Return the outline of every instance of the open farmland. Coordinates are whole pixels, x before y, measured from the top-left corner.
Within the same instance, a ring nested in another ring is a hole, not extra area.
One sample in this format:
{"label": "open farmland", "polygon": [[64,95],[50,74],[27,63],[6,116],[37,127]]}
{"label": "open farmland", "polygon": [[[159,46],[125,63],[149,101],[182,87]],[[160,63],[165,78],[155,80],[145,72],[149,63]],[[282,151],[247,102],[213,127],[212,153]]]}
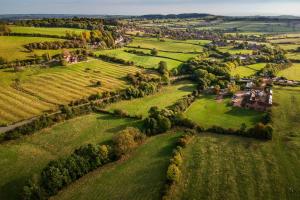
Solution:
{"label": "open farmland", "polygon": [[286,69],[279,72],[278,75],[278,76],[282,76],[285,77],[290,80],[296,80],[300,81],[300,64],[296,63],[298,64],[294,64],[290,67]]}
{"label": "open farmland", "polygon": [[159,51],[163,51],[180,52],[188,53],[191,52],[201,52],[203,48],[203,47],[197,44],[187,43],[179,41],[179,42],[175,40],[168,40],[162,41],[155,38],[141,38],[135,37],[133,41],[128,47],[137,47],[151,49],[155,48]]}
{"label": "open farmland", "polygon": [[259,122],[263,114],[255,111],[243,109],[244,108],[233,107],[229,105],[231,99],[225,99],[220,102],[216,100],[214,96],[203,96],[196,100],[188,109],[185,113],[187,117],[200,125],[208,128],[214,125],[229,128],[239,128],[244,123],[249,127],[253,126],[255,123]]}
{"label": "open farmland", "polygon": [[274,96],[278,105],[273,108],[273,115],[275,132],[273,141],[265,142],[260,142],[255,140],[207,134],[198,137],[184,151],[184,162],[181,181],[174,189],[170,198],[173,199],[298,199],[300,196],[300,185],[299,181],[300,175],[299,167],[300,163],[300,139],[299,127],[300,128],[299,108],[300,101],[299,88],[275,88],[274,92]]}
{"label": "open farmland", "polygon": [[173,85],[165,87],[162,88],[161,91],[153,95],[145,97],[141,99],[136,99],[128,101],[124,101],[109,105],[107,109],[111,111],[116,109],[120,109],[127,112],[132,115],[142,115],[143,117],[147,116],[149,110],[152,106],[156,106],[160,108],[164,108],[174,103],[183,96],[189,94],[195,89],[195,85],[189,82],[180,82]]}
{"label": "open farmland", "polygon": [[231,74],[232,76],[239,75],[241,77],[247,77],[252,76],[257,72],[264,67],[265,67],[266,63],[259,63],[255,64],[246,66],[239,66],[231,70]]}
{"label": "open farmland", "polygon": [[132,153],[128,159],[110,165],[106,167],[94,171],[70,186],[53,198],[61,200],[66,199],[86,199],[95,200],[100,198],[103,199],[117,200],[122,199],[140,199],[155,200],[160,198],[160,193],[164,187],[166,179],[165,175],[171,154],[175,145],[176,138],[182,133],[178,132],[169,132],[169,133],[157,136],[151,138],[144,144]]}
{"label": "open farmland", "polygon": [[[137,68],[108,63],[98,60],[91,60],[89,61],[71,65],[64,67],[58,67],[45,69],[37,68],[31,68],[21,72],[16,73],[10,70],[5,69],[0,71],[2,87],[3,92],[0,96],[0,112],[4,114],[0,116],[0,120],[2,123],[6,123],[18,121],[40,113],[60,104],[66,104],[73,100],[79,99],[93,94],[125,88],[127,84],[124,78],[128,73],[134,73],[141,70]],[[101,81],[101,87],[96,87],[94,86],[97,81]],[[18,79],[17,89],[10,86],[16,84],[14,80]],[[28,103],[26,108],[22,108],[24,101]]]}
{"label": "open farmland", "polygon": [[143,56],[137,55],[130,53],[128,53],[121,49],[116,49],[114,50],[106,50],[95,52],[96,55],[106,55],[112,57],[114,57],[126,60],[127,61],[133,61],[136,66],[142,66],[146,68],[158,68],[158,65],[160,61],[165,61],[167,64],[169,69],[177,68],[183,62],[179,61],[170,59],[151,56]]}
{"label": "open farmland", "polygon": [[[35,37],[29,37],[9,36],[1,36],[0,39],[0,57],[1,57],[8,61],[12,61],[18,59],[28,59],[32,57],[36,53],[32,52],[29,52],[22,46],[29,43],[37,42],[54,41],[58,41],[62,39],[51,38]],[[49,50],[50,54],[53,50]]]}
{"label": "open farmland", "polygon": [[133,126],[136,122],[132,120],[113,117],[108,115],[96,114],[91,114],[86,116],[80,117],[74,119],[57,125],[49,129],[44,130],[22,139],[4,144],[1,144],[0,149],[0,171],[1,175],[0,184],[0,199],[4,199],[8,200],[13,199],[20,199],[20,193],[25,182],[34,174],[39,174],[42,168],[50,161],[68,155],[76,148],[84,144],[90,143],[94,144],[101,143],[107,143],[120,130],[127,126]]}
{"label": "open farmland", "polygon": [[34,34],[42,34],[47,35],[62,36],[66,36],[67,31],[68,32],[71,33],[80,34],[86,30],[81,29],[69,28],[60,28],[42,27],[33,27],[15,26],[10,26],[12,33],[17,33]]}

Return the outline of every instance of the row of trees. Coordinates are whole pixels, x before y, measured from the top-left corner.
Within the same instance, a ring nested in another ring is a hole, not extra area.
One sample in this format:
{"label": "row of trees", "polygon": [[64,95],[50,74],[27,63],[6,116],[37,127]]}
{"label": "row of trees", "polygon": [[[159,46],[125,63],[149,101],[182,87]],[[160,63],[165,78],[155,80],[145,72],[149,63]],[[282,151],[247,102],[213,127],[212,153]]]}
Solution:
{"label": "row of trees", "polygon": [[190,143],[194,135],[194,131],[186,130],[185,134],[180,137],[177,141],[177,145],[175,149],[173,150],[173,154],[169,162],[169,165],[167,169],[166,176],[167,181],[166,182],[162,197],[163,200],[167,200],[168,196],[171,191],[172,186],[180,180],[181,174],[181,169],[180,171],[183,161],[183,150],[186,146],[186,145]]}
{"label": "row of trees", "polygon": [[42,171],[39,177],[30,179],[23,189],[23,193],[22,195],[23,199],[46,199],[58,193],[58,191],[75,181],[89,172],[110,162],[114,161],[131,152],[131,150],[135,148],[145,140],[146,136],[137,129],[132,127],[130,127],[118,133],[113,139],[113,145],[98,145],[90,144],[84,145],[76,149],[70,156],[49,162],[47,166]]}
{"label": "row of trees", "polygon": [[15,25],[22,26],[46,27],[57,27],[74,28],[92,30],[97,30],[103,27],[108,26],[116,26],[118,25],[118,21],[114,19],[109,19],[89,18],[81,17],[83,18],[76,17],[72,17],[74,18],[48,18],[32,20],[18,20],[14,22]]}
{"label": "row of trees", "polygon": [[59,41],[47,42],[49,41],[43,42],[39,42],[31,43],[24,45],[25,48],[32,52],[35,49],[49,50],[47,49],[55,50],[67,48],[67,49],[74,48],[85,48],[86,46],[86,44],[79,40],[70,40],[66,41]]}

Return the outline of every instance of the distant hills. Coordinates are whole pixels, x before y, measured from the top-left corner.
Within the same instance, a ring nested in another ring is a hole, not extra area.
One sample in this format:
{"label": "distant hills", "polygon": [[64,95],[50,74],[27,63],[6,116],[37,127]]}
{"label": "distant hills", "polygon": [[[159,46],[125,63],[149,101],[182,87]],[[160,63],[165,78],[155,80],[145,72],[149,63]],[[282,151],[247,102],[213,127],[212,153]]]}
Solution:
{"label": "distant hills", "polygon": [[222,16],[218,16],[210,14],[202,13],[183,13],[181,14],[169,14],[165,15],[161,14],[152,14],[136,16],[137,15],[97,15],[75,14],[8,14],[0,15],[0,20],[17,20],[32,19],[53,18],[71,18],[75,17],[94,18],[133,18],[154,19],[175,19],[196,18],[205,18],[220,17],[226,19],[235,19],[235,20],[239,19],[246,20],[244,19],[254,20],[258,19],[259,20],[267,19],[271,20],[278,19],[285,19],[300,20],[299,16],[286,15],[276,16]]}

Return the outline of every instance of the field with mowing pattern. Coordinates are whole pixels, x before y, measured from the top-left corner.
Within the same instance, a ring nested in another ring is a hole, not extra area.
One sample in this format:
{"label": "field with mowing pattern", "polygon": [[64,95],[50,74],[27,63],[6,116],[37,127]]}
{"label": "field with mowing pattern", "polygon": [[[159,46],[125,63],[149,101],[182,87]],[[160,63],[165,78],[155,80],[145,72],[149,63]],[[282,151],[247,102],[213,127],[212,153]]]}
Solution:
{"label": "field with mowing pattern", "polygon": [[274,96],[277,106],[273,106],[273,126],[275,130],[273,141],[263,142],[255,140],[235,137],[206,134],[197,137],[184,151],[184,162],[182,170],[182,178],[180,182],[173,190],[170,199],[256,199],[299,199],[300,195],[300,173],[299,169],[300,163],[300,119],[299,115],[300,111],[300,97],[299,88],[275,88],[274,92]]}
{"label": "field with mowing pattern", "polygon": [[[32,52],[29,52],[22,46],[29,43],[37,42],[54,41],[62,40],[60,39],[53,38],[33,37],[29,37],[9,36],[1,36],[0,39],[0,56],[8,61],[12,61],[18,59],[30,59],[36,53]],[[52,51],[53,50],[48,51],[51,53]]]}
{"label": "field with mowing pattern", "polygon": [[24,137],[20,139],[0,145],[0,172],[1,176],[0,183],[0,199],[12,200],[13,199],[20,199],[19,195],[23,186],[32,175],[40,173],[42,168],[50,161],[68,155],[78,147],[88,143],[106,143],[120,130],[128,126],[135,126],[136,122],[132,120],[113,117],[108,115],[96,114],[91,114],[85,116],[79,117],[60,124],[58,124],[53,127],[34,134],[32,136]]}
{"label": "field with mowing pattern", "polygon": [[169,132],[169,133],[149,138],[146,142],[132,153],[128,159],[114,163],[103,168],[100,168],[89,174],[62,191],[52,199],[60,199],[58,200],[71,199],[82,200],[87,199],[91,200],[104,199],[116,200],[123,199],[134,199],[155,200],[160,199],[161,191],[163,190],[166,179],[165,175],[176,140],[181,133],[179,132]]}
{"label": "field with mowing pattern", "polygon": [[203,96],[197,100],[189,107],[185,113],[186,116],[195,122],[202,126],[207,128],[215,125],[227,128],[240,128],[241,124],[244,123],[249,127],[253,126],[255,124],[261,120],[262,113],[251,110],[244,109],[230,106],[229,104],[231,100],[229,99],[223,99],[223,101],[219,102],[215,100],[215,96]]}
{"label": "field with mowing pattern", "polygon": [[[36,67],[29,68],[24,71],[15,73],[8,69],[0,70],[1,81],[0,79],[2,95],[0,93],[0,113],[4,113],[0,117],[0,121],[3,123],[15,122],[35,115],[52,108],[60,104],[66,104],[73,100],[80,99],[99,92],[110,91],[127,87],[127,83],[124,79],[128,73],[134,73],[141,70],[135,67],[119,65],[105,62],[98,60],[89,60],[88,62],[84,62],[63,67],[58,67],[43,69]],[[101,81],[101,87],[96,87],[94,86],[97,81]],[[15,83],[15,79],[19,80],[17,87],[12,87]],[[25,108],[23,102],[27,102],[26,107]]]}
{"label": "field with mowing pattern", "polygon": [[296,63],[298,64],[294,64],[290,67],[286,69],[279,72],[278,75],[278,76],[282,76],[285,77],[290,80],[296,80],[300,81],[300,64]]}
{"label": "field with mowing pattern", "polygon": [[143,98],[139,99],[135,99],[128,101],[124,101],[115,103],[108,106],[107,109],[111,111],[115,109],[120,109],[125,111],[132,115],[142,115],[143,117],[147,116],[149,110],[152,106],[156,106],[160,108],[161,109],[173,104],[179,99],[185,95],[189,94],[195,89],[195,85],[189,82],[180,82],[173,85],[162,88],[160,92],[150,96],[147,96]]}
{"label": "field with mowing pattern", "polygon": [[72,33],[78,34],[78,35],[85,31],[84,29],[68,28],[61,28],[43,27],[33,27],[15,26],[10,26],[9,28],[11,29],[12,33],[17,33],[36,34],[41,34],[59,36],[66,36],[66,34],[67,32]]}
{"label": "field with mowing pattern", "polygon": [[246,66],[239,66],[231,70],[231,75],[236,76],[234,75],[239,75],[241,77],[246,77],[251,76],[253,75],[261,69],[265,67],[266,63],[259,63],[255,64]]}

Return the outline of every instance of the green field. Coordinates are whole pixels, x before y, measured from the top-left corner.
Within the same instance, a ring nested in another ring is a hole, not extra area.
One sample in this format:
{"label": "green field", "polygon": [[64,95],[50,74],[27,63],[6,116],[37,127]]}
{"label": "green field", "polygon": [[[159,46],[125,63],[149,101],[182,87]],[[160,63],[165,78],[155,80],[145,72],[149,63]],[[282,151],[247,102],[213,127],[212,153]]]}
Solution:
{"label": "green field", "polygon": [[158,50],[167,51],[182,52],[186,53],[189,52],[202,52],[203,47],[199,45],[193,44],[188,42],[186,43],[182,41],[170,40],[161,41],[155,38],[141,38],[135,37],[137,38],[134,38],[133,42],[128,45],[128,47],[136,47],[140,46],[142,48],[147,48],[151,49],[155,48]]}
{"label": "green field", "polygon": [[85,116],[76,118],[47,129],[33,135],[11,142],[0,145],[0,172],[1,176],[0,183],[0,199],[10,200],[11,199],[20,199],[18,195],[19,195],[25,182],[34,174],[39,174],[42,168],[50,161],[70,154],[76,148],[84,144],[91,143],[107,143],[113,136],[113,135],[127,126],[133,126],[136,122],[126,119],[122,119],[100,114],[92,114]]}
{"label": "green field", "polygon": [[[8,61],[12,61],[18,59],[27,59],[32,58],[33,55],[34,57],[35,52],[29,52],[22,46],[29,43],[37,42],[54,41],[62,40],[60,39],[53,38],[33,37],[29,37],[9,36],[1,36],[0,39],[0,56]],[[43,52],[48,52],[51,54],[53,54],[57,52],[50,50],[48,50]]]}
{"label": "green field", "polygon": [[50,35],[61,36],[65,36],[67,32],[73,33],[80,34],[85,31],[84,29],[66,28],[61,28],[43,27],[32,27],[14,26],[10,26],[9,28],[11,29],[12,33],[18,33],[35,34],[41,34]]}
{"label": "green field", "polygon": [[160,108],[164,108],[175,103],[175,102],[183,96],[189,94],[195,89],[195,85],[190,83],[191,82],[181,82],[174,85],[173,85],[162,88],[160,92],[153,95],[149,96],[139,99],[135,99],[127,101],[124,101],[109,105],[107,108],[109,110],[120,109],[125,111],[132,115],[138,115],[147,116],[149,109],[153,106],[157,106]]}
{"label": "green field", "polygon": [[300,81],[300,64],[293,64],[293,66],[279,72],[278,75],[278,76],[282,76],[285,77],[290,80],[296,80]]}
{"label": "green field", "polygon": [[173,189],[170,199],[250,199],[299,199],[300,195],[300,173],[299,169],[300,163],[300,119],[299,115],[300,111],[300,89],[285,88],[281,89],[278,88],[274,90],[274,99],[278,105],[273,107],[273,125],[275,129],[274,138],[272,141],[264,142],[244,138],[206,134],[197,137],[184,151],[184,163],[182,171],[182,178],[179,184]]}
{"label": "green field", "polygon": [[173,60],[167,58],[163,58],[151,56],[141,56],[130,53],[125,52],[123,49],[116,49],[112,50],[104,50],[95,52],[96,55],[107,55],[109,56],[118,58],[123,59],[127,61],[133,61],[135,65],[139,66],[139,65],[144,67],[147,68],[157,68],[160,61],[164,61],[167,63],[168,69],[178,68],[177,67],[182,63],[181,61]]}
{"label": "green field", "polygon": [[84,200],[87,199],[91,200],[104,199],[116,200],[123,199],[132,199],[155,200],[160,199],[161,193],[164,186],[166,177],[165,175],[176,139],[179,137],[180,133],[169,133],[150,138],[148,141],[131,154],[129,158],[123,161],[112,164],[103,168],[100,168],[89,174],[73,184],[61,192],[52,199],[64,200],[62,199],[80,199]]}
{"label": "green field", "polygon": [[[84,62],[63,67],[46,68],[32,67],[28,68],[21,72],[16,73],[9,69],[0,70],[0,82],[1,86],[0,103],[0,122],[5,123],[15,122],[24,119],[34,116],[42,112],[53,108],[60,104],[65,104],[70,102],[70,101],[82,98],[98,92],[110,91],[127,87],[127,83],[123,78],[129,73],[134,73],[141,70],[135,67],[113,64],[101,61],[102,60],[91,60],[88,62]],[[13,84],[15,79],[19,79],[19,88],[23,89],[19,91],[10,86]],[[95,82],[101,81],[101,87],[94,87]],[[24,108],[24,102],[26,102],[26,106]]]}
{"label": "green field", "polygon": [[300,53],[298,52],[296,53],[290,53],[286,54],[286,55],[288,59],[299,60],[300,62]]}
{"label": "green field", "polygon": [[264,67],[265,67],[266,63],[259,63],[255,64],[246,66],[239,66],[231,70],[231,74],[232,76],[239,75],[241,77],[247,77],[252,76],[258,71]]}
{"label": "green field", "polygon": [[197,27],[199,28],[197,29],[204,30],[213,30],[217,29],[226,30],[232,30],[233,28],[237,29],[238,32],[253,32],[258,33],[256,32],[265,33],[276,33],[295,32],[299,32],[300,28],[288,24],[290,23],[280,22],[267,22],[247,21],[231,21],[229,22],[225,21],[216,25],[210,26]]}
{"label": "green field", "polygon": [[253,126],[256,123],[260,121],[262,114],[258,112],[241,108],[235,107],[228,105],[230,103],[230,99],[225,99],[221,102],[216,101],[214,96],[202,96],[192,104],[185,113],[187,117],[200,125],[207,128],[215,125],[227,128],[240,128],[241,124],[245,123],[249,127]]}
{"label": "green field", "polygon": [[221,47],[217,49],[224,53],[227,52],[231,54],[250,54],[250,56],[253,52],[253,50],[241,49],[234,49],[233,46],[229,46],[225,47]]}

